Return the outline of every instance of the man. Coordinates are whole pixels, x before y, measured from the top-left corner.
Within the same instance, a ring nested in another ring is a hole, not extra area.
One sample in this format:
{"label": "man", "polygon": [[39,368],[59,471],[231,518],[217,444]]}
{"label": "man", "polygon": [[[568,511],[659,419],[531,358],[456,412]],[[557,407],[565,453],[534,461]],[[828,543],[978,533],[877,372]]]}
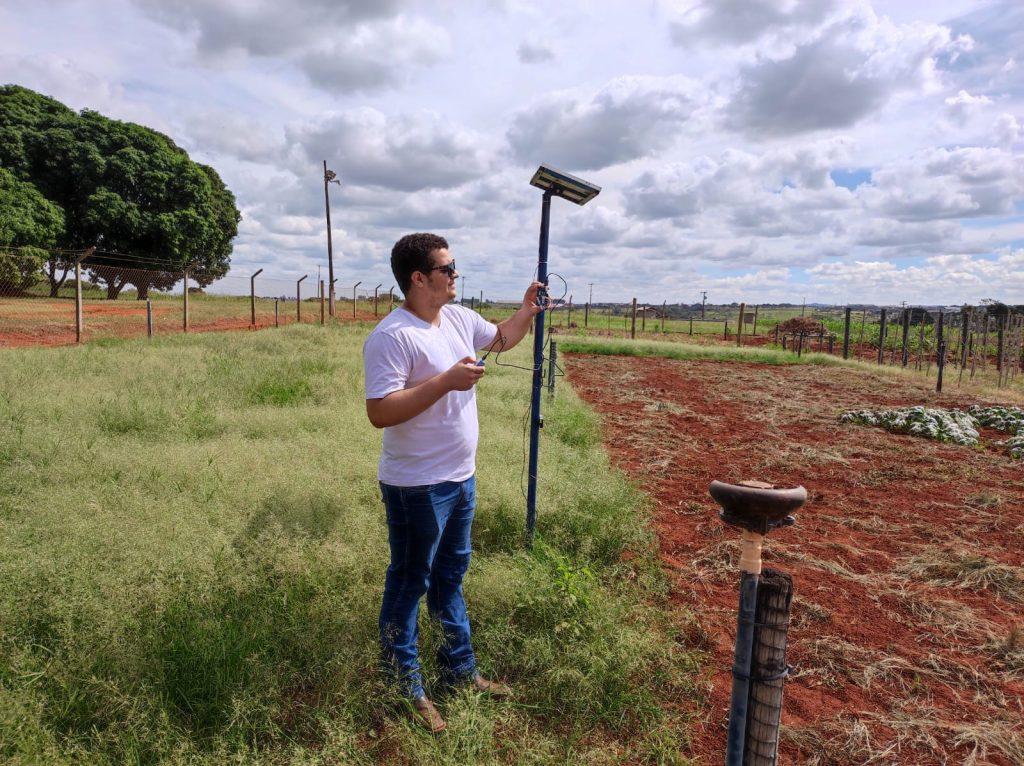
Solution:
{"label": "man", "polygon": [[364,344],[366,410],[371,424],[385,430],[378,473],[388,524],[390,553],[379,623],[384,668],[398,683],[419,721],[437,734],[446,724],[424,691],[417,650],[419,601],[425,594],[431,616],[439,621],[445,635],[436,657],[442,681],[450,685],[466,683],[485,693],[509,695],[508,686],[483,678],[477,671],[461,584],[471,555],[470,533],[475,503],[475,454],[479,435],[474,387],[485,374],[485,367],[476,363],[477,349],[511,350],[528,332],[533,317],[542,309],[535,305],[540,283],[532,283],[514,316],[495,326],[474,312],[449,302],[455,297],[457,272],[445,238],[421,232],[400,238],[392,250],[391,267],[406,300],[377,325]]}

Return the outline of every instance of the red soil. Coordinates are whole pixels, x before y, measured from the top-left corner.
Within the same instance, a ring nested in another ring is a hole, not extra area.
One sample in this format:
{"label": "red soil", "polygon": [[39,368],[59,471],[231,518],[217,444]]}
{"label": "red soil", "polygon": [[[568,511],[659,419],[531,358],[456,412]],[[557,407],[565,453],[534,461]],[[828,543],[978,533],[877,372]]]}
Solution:
{"label": "red soil", "polygon": [[[712,675],[706,701],[695,703],[691,753],[700,763],[720,763],[724,753],[737,596],[736,531],[723,528],[707,490],[711,480],[763,479],[781,486],[805,485],[811,494],[794,527],[773,532],[765,547],[765,564],[791,572],[796,594],[788,660],[796,669],[785,689],[781,762],[859,764],[893,746],[878,763],[931,764],[966,762],[974,743],[956,744],[955,735],[989,723],[1024,749],[1020,723],[1024,710],[1024,685],[1019,668],[1010,670],[984,645],[994,637],[1005,639],[1024,619],[1020,599],[990,591],[940,587],[899,570],[913,555],[932,549],[977,554],[1019,568],[1024,531],[1022,468],[995,446],[979,451],[837,422],[842,410],[884,405],[965,404],[952,395],[937,399],[924,383],[893,382],[847,369],[570,355],[569,379],[583,398],[602,413],[605,442],[613,461],[652,496],[661,557],[674,583],[672,600],[694,614],[704,635],[688,635],[691,644],[707,648]],[[966,610],[967,624],[925,617],[912,606],[937,602]],[[1014,760],[989,740],[977,763],[1011,764]],[[838,664],[825,662],[831,650]]]}

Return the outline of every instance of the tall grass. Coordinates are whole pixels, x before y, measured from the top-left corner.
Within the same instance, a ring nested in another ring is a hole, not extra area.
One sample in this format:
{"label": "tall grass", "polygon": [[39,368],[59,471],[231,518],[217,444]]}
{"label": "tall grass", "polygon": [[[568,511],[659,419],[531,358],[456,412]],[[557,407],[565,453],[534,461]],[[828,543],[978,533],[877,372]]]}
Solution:
{"label": "tall grass", "polygon": [[[692,688],[697,656],[674,640],[641,495],[606,463],[595,417],[564,387],[548,412],[542,447],[538,544],[533,553],[522,552],[521,453],[529,374],[491,364],[480,386],[481,436],[475,554],[465,586],[482,670],[512,683],[517,697],[508,704],[459,693],[442,703],[450,725],[446,735],[435,739],[415,728],[378,680],[376,623],[388,546],[375,473],[380,437],[364,417],[360,347],[366,326],[296,327],[253,333],[212,334],[0,353],[0,760],[10,763],[91,764],[349,763],[353,764],[608,763],[678,762],[686,724],[665,711]],[[430,648],[439,637],[424,617],[425,664],[432,684]],[[526,363],[525,347],[502,357]]]}

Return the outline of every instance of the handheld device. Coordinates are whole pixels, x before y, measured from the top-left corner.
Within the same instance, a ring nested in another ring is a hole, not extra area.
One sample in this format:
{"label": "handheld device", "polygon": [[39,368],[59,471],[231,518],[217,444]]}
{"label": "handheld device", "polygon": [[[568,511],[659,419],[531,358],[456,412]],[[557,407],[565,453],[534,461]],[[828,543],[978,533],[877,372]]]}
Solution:
{"label": "handheld device", "polygon": [[536,295],[536,305],[546,309],[549,297],[546,285],[543,285],[538,288]]}

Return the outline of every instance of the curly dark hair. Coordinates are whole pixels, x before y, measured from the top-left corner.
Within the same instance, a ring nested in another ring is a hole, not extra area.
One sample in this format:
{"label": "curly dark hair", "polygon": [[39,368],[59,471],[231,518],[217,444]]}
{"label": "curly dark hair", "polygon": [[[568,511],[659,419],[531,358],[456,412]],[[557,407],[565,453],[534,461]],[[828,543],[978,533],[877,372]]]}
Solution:
{"label": "curly dark hair", "polygon": [[411,275],[416,271],[427,273],[433,265],[430,260],[430,253],[438,249],[448,249],[449,245],[445,238],[431,233],[412,233],[404,236],[397,241],[392,250],[391,257],[391,268],[397,282],[403,294],[407,294],[411,284]]}

